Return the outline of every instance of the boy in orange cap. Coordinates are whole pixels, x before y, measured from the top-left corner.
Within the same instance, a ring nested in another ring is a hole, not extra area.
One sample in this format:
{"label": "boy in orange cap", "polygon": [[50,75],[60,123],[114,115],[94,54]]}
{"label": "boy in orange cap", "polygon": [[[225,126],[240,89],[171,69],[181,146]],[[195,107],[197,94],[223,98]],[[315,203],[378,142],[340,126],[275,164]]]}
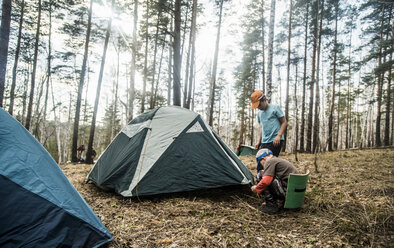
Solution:
{"label": "boy in orange cap", "polygon": [[255,109],[257,108],[261,111],[258,111],[257,116],[258,123],[262,125],[259,142],[256,145],[256,149],[267,148],[271,150],[274,156],[278,157],[283,144],[284,138],[283,134],[287,126],[287,122],[283,112],[279,105],[270,104],[262,91],[258,90],[253,92],[251,96],[251,109]]}

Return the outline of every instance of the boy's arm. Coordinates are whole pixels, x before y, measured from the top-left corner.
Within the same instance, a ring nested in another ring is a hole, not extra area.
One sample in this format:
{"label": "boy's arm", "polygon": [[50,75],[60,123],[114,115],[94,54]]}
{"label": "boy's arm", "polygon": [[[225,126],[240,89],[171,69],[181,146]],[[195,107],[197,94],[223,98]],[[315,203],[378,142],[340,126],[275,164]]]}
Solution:
{"label": "boy's arm", "polygon": [[281,137],[286,129],[287,125],[287,122],[285,116],[284,116],[280,118],[279,119],[279,120],[281,124],[280,129],[278,133],[273,142],[274,147],[275,146],[278,146],[280,143]]}
{"label": "boy's arm", "polygon": [[273,181],[273,177],[271,176],[263,176],[262,180],[255,186],[252,186],[251,190],[256,193],[259,194],[261,194],[271,183]]}
{"label": "boy's arm", "polygon": [[259,134],[259,139],[256,145],[255,144],[255,149],[258,150],[260,146],[262,138],[262,130],[260,127]]}

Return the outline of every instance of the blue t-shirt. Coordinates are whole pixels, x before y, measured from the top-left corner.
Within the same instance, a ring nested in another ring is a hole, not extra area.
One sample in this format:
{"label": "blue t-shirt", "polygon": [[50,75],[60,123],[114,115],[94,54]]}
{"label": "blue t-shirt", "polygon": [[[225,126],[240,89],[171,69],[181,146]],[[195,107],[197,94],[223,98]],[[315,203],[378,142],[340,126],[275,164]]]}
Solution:
{"label": "blue t-shirt", "polygon": [[[264,110],[262,110],[258,111],[257,116],[258,124],[259,122],[262,126],[262,143],[271,143],[277,135],[280,129],[281,124],[279,120],[279,118],[284,117],[284,114],[280,107],[281,106],[271,104]],[[281,140],[284,140],[284,136],[282,133]]]}

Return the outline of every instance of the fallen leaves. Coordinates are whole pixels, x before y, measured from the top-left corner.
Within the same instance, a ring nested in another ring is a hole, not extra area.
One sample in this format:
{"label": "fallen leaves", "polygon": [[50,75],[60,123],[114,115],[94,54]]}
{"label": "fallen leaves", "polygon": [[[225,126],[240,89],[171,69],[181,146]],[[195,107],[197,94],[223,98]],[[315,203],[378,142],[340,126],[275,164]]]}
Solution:
{"label": "fallen leaves", "polygon": [[[270,247],[358,247],[362,246],[389,247],[394,243],[393,217],[394,183],[392,176],[394,169],[394,150],[373,150],[337,152],[318,154],[318,164],[320,173],[314,173],[313,154],[298,154],[299,162],[294,162],[294,156],[288,153],[280,156],[292,162],[301,171],[311,170],[304,206],[299,210],[289,210],[273,216],[260,213],[257,208],[264,200],[250,192],[249,186],[241,187],[230,187],[147,197],[138,199],[122,197],[112,192],[106,192],[98,188],[93,184],[85,184],[86,176],[93,165],[83,164],[66,164],[61,166],[66,175],[110,232],[116,242],[109,245],[110,248],[119,247],[125,248],[138,247]],[[241,157],[242,160],[255,175],[255,159],[251,157]]]}

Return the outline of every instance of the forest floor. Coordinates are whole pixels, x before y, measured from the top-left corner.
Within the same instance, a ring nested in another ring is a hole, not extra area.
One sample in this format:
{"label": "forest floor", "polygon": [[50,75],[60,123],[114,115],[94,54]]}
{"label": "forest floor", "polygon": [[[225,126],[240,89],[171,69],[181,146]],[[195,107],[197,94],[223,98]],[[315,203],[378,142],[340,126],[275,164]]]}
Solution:
{"label": "forest floor", "polygon": [[[61,167],[70,180],[113,236],[114,240],[108,247],[393,247],[394,241],[394,178],[394,149],[378,149],[374,150],[358,150],[323,153],[317,155],[318,172],[315,171],[314,156],[310,154],[299,154],[297,163],[294,154],[281,154],[281,157],[293,162],[300,172],[311,170],[304,206],[299,210],[285,210],[277,215],[270,215],[259,212],[256,208],[263,202],[261,198],[251,192],[249,186],[229,187],[148,197],[126,198],[112,192],[104,192],[93,184],[85,184],[86,177],[92,166],[87,164],[66,164]],[[245,165],[255,174],[255,157],[240,157]]]}

